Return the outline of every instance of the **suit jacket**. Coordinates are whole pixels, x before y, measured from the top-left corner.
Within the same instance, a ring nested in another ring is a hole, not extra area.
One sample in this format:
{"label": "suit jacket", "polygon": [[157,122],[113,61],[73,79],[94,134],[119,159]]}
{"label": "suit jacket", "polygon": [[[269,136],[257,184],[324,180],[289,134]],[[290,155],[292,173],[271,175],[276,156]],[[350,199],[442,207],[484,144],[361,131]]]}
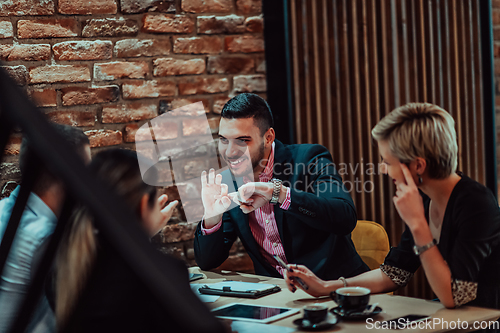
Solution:
{"label": "suit jacket", "polygon": [[[291,206],[286,211],[274,205],[274,213],[279,233],[288,263],[304,264],[322,279],[335,279],[341,276],[348,277],[363,273],[369,269],[356,252],[350,234],[357,222],[354,204],[348,192],[344,191],[342,180],[333,163],[331,155],[325,147],[311,144],[285,145],[276,140],[275,149],[273,177],[282,180],[284,185],[291,189]],[[268,263],[260,253],[260,247],[253,237],[247,216],[234,204],[232,208],[223,214],[223,223],[219,230],[209,235],[203,235],[199,223],[195,235],[194,246],[196,262],[203,271],[216,268],[226,260],[233,242],[239,237],[253,262],[256,274],[270,276],[281,277],[274,267]],[[223,183],[229,184],[233,182],[241,184],[241,179],[233,179],[231,172],[223,172]]]}

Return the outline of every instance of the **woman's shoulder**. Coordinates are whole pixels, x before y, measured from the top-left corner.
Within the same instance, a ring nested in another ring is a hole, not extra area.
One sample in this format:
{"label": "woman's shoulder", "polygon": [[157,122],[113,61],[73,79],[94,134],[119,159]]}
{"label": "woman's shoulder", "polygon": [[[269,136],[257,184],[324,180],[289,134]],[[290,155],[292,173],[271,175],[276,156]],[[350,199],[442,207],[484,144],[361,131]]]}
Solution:
{"label": "woman's shoulder", "polygon": [[497,200],[490,189],[478,182],[463,174],[461,179],[457,184],[454,189],[450,198],[450,202],[454,212],[462,214],[487,213],[500,219],[500,212]]}

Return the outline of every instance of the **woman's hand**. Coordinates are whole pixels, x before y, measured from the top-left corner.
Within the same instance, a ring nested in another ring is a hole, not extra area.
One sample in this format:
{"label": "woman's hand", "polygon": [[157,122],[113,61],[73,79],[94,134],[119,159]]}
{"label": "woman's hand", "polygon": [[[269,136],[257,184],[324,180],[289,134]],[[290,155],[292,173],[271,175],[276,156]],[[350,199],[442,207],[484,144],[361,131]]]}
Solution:
{"label": "woman's hand", "polygon": [[302,279],[304,283],[308,286],[308,290],[303,290],[312,296],[317,297],[324,296],[328,296],[330,292],[327,287],[327,282],[319,278],[311,271],[305,266],[301,265],[288,265],[290,271],[285,271],[285,280],[287,284],[288,289],[292,292],[296,291],[297,286],[302,289],[300,284],[296,283],[294,279],[296,277]]}
{"label": "woman's hand", "polygon": [[422,224],[427,225],[424,210],[422,198],[411,174],[408,168],[405,164],[401,163],[401,168],[405,178],[405,183],[398,183],[396,193],[393,199],[396,209],[403,220],[411,230],[413,230],[421,226]]}

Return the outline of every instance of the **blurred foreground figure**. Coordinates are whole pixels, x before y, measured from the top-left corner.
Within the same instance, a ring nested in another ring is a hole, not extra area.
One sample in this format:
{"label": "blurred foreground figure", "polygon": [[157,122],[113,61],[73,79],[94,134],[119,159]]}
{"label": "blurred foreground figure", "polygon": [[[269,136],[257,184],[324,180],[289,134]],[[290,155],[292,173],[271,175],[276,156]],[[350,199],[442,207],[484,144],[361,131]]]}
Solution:
{"label": "blurred foreground figure", "polygon": [[[52,234],[62,207],[65,196],[65,190],[62,182],[45,167],[41,164],[40,173],[28,200],[1,277],[0,286],[0,332],[5,332],[12,323],[21,305],[30,284],[33,259],[35,253],[44,240]],[[65,125],[53,124],[54,130],[75,150],[85,163],[90,162],[90,149],[88,137],[79,129]],[[0,239],[2,239],[20,189],[19,185],[9,197],[0,201]],[[19,159],[21,172],[25,172],[27,168],[27,161],[30,155],[38,153],[31,148],[27,139],[23,139]],[[46,302],[45,298],[42,302]]]}
{"label": "blurred foreground figure", "polygon": [[[58,328],[67,327],[72,332],[187,332],[184,322],[170,313],[162,304],[149,286],[144,283],[116,251],[107,239],[99,232],[89,211],[85,207],[76,210],[65,233],[56,260],[55,305]],[[98,153],[90,165],[90,170],[102,180],[103,186],[107,186],[124,199],[144,228],[144,238],[151,237],[164,227],[170,218],[178,201],[174,201],[163,208],[168,199],[166,195],[158,196],[156,188],[143,182],[140,173],[137,154],[131,151],[119,149],[112,149]],[[221,324],[212,317],[208,310],[192,292],[189,283],[187,267],[183,261],[155,252],[159,256],[151,259],[161,264],[168,273],[176,288],[182,292],[185,301],[192,303],[193,318],[205,318],[206,332],[223,331]]]}

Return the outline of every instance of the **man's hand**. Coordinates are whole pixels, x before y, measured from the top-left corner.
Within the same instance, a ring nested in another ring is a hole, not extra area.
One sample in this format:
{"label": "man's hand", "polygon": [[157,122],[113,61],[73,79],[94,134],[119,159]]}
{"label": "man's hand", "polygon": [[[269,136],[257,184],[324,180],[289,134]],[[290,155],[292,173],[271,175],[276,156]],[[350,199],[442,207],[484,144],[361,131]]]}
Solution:
{"label": "man's hand", "polygon": [[265,205],[271,200],[273,192],[274,187],[274,183],[264,182],[250,182],[240,187],[237,192],[229,194],[232,200],[239,205],[243,213],[247,214]]}
{"label": "man's hand", "polygon": [[215,171],[213,168],[209,170],[207,181],[207,174],[204,170],[201,175],[202,193],[202,200],[204,208],[204,228],[210,229],[220,221],[224,212],[231,206],[231,200],[228,194],[228,188],[227,184],[222,184],[222,174],[215,175]]}

